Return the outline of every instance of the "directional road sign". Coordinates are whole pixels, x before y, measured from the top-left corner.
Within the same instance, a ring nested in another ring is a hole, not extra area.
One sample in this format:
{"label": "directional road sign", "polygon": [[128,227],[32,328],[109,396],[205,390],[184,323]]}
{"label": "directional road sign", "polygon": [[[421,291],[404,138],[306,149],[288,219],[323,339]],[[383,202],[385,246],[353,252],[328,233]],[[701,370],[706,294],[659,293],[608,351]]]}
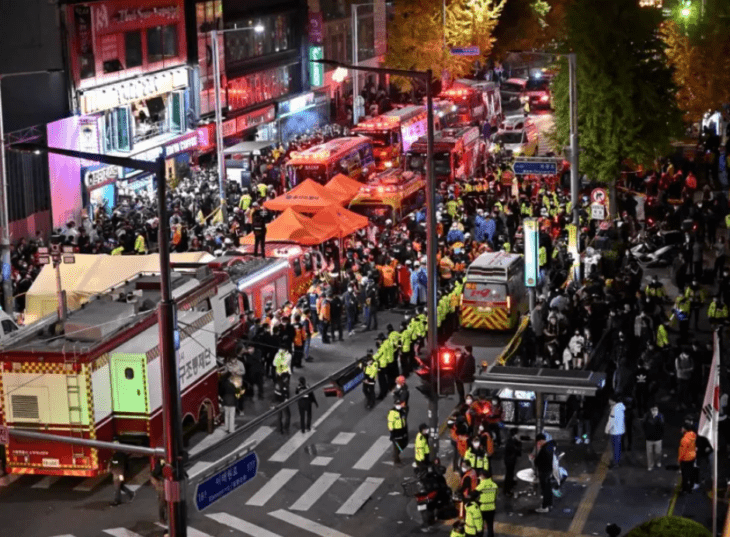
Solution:
{"label": "directional road sign", "polygon": [[519,158],[516,158],[513,164],[514,173],[518,175],[553,175],[557,174],[558,168],[558,163],[556,159],[550,158],[528,157],[523,157]]}
{"label": "directional road sign", "polygon": [[450,51],[452,55],[467,56],[480,56],[480,48],[477,46],[468,46],[470,47],[465,47],[451,48]]}
{"label": "directional road sign", "polygon": [[198,484],[196,488],[195,497],[196,507],[200,512],[241,486],[256,476],[258,467],[258,458],[255,452],[250,452],[244,457]]}

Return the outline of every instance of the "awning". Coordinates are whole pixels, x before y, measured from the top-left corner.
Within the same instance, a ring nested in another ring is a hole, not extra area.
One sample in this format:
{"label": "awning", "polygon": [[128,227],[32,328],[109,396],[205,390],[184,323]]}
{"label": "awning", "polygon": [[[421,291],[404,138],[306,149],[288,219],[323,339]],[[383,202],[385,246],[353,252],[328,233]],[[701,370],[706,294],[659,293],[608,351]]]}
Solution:
{"label": "awning", "polygon": [[363,184],[343,174],[337,174],[325,185],[325,189],[346,203],[349,203],[358,193]]}
{"label": "awning", "polygon": [[275,146],[277,142],[271,141],[247,141],[239,143],[224,150],[224,155],[232,155],[236,154],[247,155],[260,155],[262,150]]}
{"label": "awning", "polygon": [[273,211],[283,211],[290,208],[302,213],[315,213],[323,209],[332,205],[342,205],[344,202],[341,197],[334,195],[323,186],[310,179],[306,179],[291,190],[282,195],[270,200],[264,202],[264,207]]}
{"label": "awning", "polygon": [[[336,227],[317,224],[312,219],[301,214],[290,208],[284,211],[280,216],[267,225],[266,242],[285,242],[296,243],[302,245],[317,245],[322,243],[327,240],[338,236],[339,232]],[[253,232],[241,239],[241,245],[255,244]]]}
{"label": "awning", "polygon": [[368,218],[347,209],[334,205],[320,211],[314,215],[312,219],[315,223],[329,228],[334,227],[339,231],[340,236],[346,236],[368,226]]}

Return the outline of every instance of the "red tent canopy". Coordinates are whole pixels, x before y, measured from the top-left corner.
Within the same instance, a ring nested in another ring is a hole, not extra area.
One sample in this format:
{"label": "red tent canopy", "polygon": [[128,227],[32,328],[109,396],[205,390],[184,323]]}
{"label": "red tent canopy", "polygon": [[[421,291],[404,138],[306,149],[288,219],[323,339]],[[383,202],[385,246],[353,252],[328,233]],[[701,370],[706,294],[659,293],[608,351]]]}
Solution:
{"label": "red tent canopy", "polygon": [[342,200],[343,202],[348,203],[356,196],[363,184],[343,174],[337,174],[325,185],[325,189],[333,195]]}
{"label": "red tent canopy", "polygon": [[270,210],[277,211],[283,211],[288,208],[292,208],[296,211],[306,213],[315,213],[322,209],[334,204],[342,204],[343,201],[325,189],[325,187],[310,179],[306,179],[291,190],[280,196],[271,200],[264,202],[264,207]]}
{"label": "red tent canopy", "polygon": [[333,205],[315,214],[312,219],[315,223],[329,228],[333,227],[338,230],[341,236],[346,236],[360,229],[367,227],[368,223],[367,217],[363,216],[344,208]]}
{"label": "red tent canopy", "polygon": [[[339,231],[335,226],[329,227],[316,223],[311,219],[289,208],[267,226],[266,242],[292,242],[304,245],[317,245],[329,239],[339,235]],[[241,240],[241,245],[252,244],[255,242],[253,232]]]}

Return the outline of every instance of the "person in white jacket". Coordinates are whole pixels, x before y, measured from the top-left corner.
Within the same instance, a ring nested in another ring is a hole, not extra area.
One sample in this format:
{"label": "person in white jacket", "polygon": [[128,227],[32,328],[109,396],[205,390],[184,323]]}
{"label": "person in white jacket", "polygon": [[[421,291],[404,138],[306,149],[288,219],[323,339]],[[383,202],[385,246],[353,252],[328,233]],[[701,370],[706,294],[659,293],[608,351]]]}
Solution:
{"label": "person in white jacket", "polygon": [[610,414],[605,427],[605,433],[610,435],[613,449],[613,459],[612,468],[619,467],[621,458],[621,447],[622,437],[625,432],[625,407],[620,398],[615,395],[609,398],[610,410]]}

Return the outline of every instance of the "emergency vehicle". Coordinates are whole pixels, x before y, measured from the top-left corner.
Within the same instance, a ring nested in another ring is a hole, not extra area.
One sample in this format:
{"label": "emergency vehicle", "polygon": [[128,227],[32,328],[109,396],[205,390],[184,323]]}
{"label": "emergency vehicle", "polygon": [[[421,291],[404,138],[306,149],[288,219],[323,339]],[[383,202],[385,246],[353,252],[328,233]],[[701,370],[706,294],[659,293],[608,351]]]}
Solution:
{"label": "emergency vehicle", "polygon": [[485,122],[490,124],[493,128],[497,126],[503,117],[501,102],[501,97],[498,85],[494,82],[482,81],[467,79],[457,79],[454,83],[451,89],[470,88],[478,92],[485,107]]}
{"label": "emergency vehicle", "polygon": [[[122,441],[154,446],[162,445],[162,386],[157,308],[160,298],[159,274],[139,274],[116,286],[107,293],[96,296],[69,315],[62,327],[54,313],[3,341],[0,350],[0,399],[3,411],[3,425],[71,437],[110,441],[117,435]],[[194,273],[172,272],[173,297],[177,304],[177,329],[175,339],[181,395],[183,428],[205,422],[210,430],[219,413],[216,353],[216,330],[228,319],[238,320],[237,302],[216,300],[218,281],[205,266]],[[10,473],[92,477],[106,472],[110,451],[40,440],[22,440],[11,437],[7,450],[7,468]]]}
{"label": "emergency vehicle", "polygon": [[458,126],[476,126],[480,127],[485,123],[487,116],[487,109],[481,96],[481,92],[471,87],[465,87],[453,87],[442,92],[438,97],[447,99],[453,102],[457,107]]}
{"label": "emergency vehicle", "polygon": [[403,154],[409,150],[413,142],[422,136],[426,135],[427,125],[427,114],[425,108],[421,106],[408,106],[392,110],[379,116],[361,122],[351,131],[357,134],[365,136],[371,139],[374,147],[375,166],[378,171],[382,171],[388,168],[395,168],[400,166]]}
{"label": "emergency vehicle", "polygon": [[460,323],[462,327],[495,330],[509,330],[517,326],[521,314],[527,311],[527,294],[524,282],[524,265],[522,255],[503,252],[490,252],[482,254],[473,261],[467,270],[460,310]]}
{"label": "emergency vehicle", "polygon": [[341,173],[359,181],[366,175],[366,171],[374,167],[373,145],[371,139],[361,136],[337,138],[292,154],[290,159],[286,162],[282,179],[284,189],[289,190],[308,178],[323,185],[336,175]]}
{"label": "emergency vehicle", "polygon": [[[457,179],[463,180],[479,175],[484,176],[486,172],[486,145],[480,134],[479,128],[475,127],[445,128],[434,135],[434,173],[437,181],[447,181],[452,183]],[[422,137],[414,143],[406,157],[405,169],[426,176],[427,137]]]}
{"label": "emergency vehicle", "polygon": [[459,121],[458,114],[458,108],[452,101],[445,99],[433,98],[434,127],[436,131],[446,128],[458,126]]}
{"label": "emergency vehicle", "polygon": [[419,209],[425,205],[425,193],[426,181],[424,175],[397,169],[393,169],[377,175],[367,185],[362,187],[350,204],[349,209],[367,217],[376,224],[382,226],[388,220],[397,223],[403,220],[408,214]]}
{"label": "emergency vehicle", "polygon": [[492,136],[492,143],[489,149],[489,153],[497,153],[500,149],[504,149],[508,155],[521,156],[535,156],[539,148],[539,132],[534,122],[529,117],[519,116],[511,116],[506,118],[500,123],[498,132]]}

